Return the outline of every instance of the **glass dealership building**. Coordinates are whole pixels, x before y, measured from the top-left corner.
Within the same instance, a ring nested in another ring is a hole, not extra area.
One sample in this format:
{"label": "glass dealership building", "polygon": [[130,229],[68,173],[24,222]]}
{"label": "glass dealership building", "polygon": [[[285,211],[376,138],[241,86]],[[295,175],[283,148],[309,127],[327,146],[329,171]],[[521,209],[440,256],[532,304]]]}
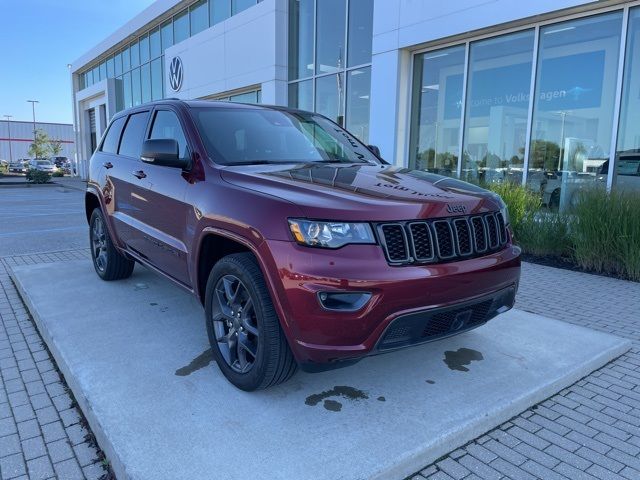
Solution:
{"label": "glass dealership building", "polygon": [[74,105],[79,160],[88,160],[111,116],[119,110],[163,97],[215,99],[285,105],[318,112],[341,124],[364,141],[379,146],[384,157],[393,164],[476,180],[521,182],[540,190],[547,205],[569,205],[578,190],[589,185],[640,190],[640,1],[514,0],[438,2],[427,0],[159,0],[73,64]]}

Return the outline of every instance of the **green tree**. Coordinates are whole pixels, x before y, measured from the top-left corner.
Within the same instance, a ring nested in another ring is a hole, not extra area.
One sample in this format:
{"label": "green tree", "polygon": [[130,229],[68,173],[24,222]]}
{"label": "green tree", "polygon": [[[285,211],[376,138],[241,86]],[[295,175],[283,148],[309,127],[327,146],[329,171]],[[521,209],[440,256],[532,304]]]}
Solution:
{"label": "green tree", "polygon": [[35,135],[35,140],[31,144],[29,148],[28,152],[31,157],[38,158],[43,158],[47,157],[50,151],[50,140],[48,134],[44,131],[40,129],[37,129]]}
{"label": "green tree", "polygon": [[51,139],[49,143],[49,149],[50,151],[52,156],[57,156],[61,153],[63,148],[62,145],[62,140],[58,139]]}

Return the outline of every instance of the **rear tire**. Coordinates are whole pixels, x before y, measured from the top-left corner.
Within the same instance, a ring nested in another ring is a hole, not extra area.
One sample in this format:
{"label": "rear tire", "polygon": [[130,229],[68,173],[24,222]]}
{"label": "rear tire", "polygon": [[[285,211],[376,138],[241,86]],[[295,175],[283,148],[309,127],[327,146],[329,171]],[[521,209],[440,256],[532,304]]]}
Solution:
{"label": "rear tire", "polygon": [[95,208],[92,213],[90,219],[90,245],[93,264],[97,274],[102,280],[109,281],[124,279],[130,277],[135,266],[135,262],[125,257],[115,248],[109,234],[103,214],[99,208]]}
{"label": "rear tire", "polygon": [[249,253],[227,255],[215,264],[208,278],[205,303],[206,327],[213,354],[220,369],[227,379],[238,388],[247,391],[263,389],[286,381],[296,372],[297,365],[282,329],[261,271],[254,256]]}

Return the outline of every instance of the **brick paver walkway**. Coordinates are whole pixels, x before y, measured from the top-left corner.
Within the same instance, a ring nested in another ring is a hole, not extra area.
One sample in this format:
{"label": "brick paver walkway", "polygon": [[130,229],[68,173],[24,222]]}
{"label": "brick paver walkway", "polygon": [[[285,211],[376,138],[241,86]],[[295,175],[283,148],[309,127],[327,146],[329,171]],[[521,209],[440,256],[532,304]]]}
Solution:
{"label": "brick paver walkway", "polygon": [[510,478],[518,480],[537,479],[640,479],[640,284],[532,264],[523,264],[522,280],[516,307],[525,310],[631,339],[634,343],[631,351],[551,398],[528,410],[480,438],[453,452],[414,475],[414,479],[493,479]]}
{"label": "brick paver walkway", "polygon": [[[517,303],[518,308],[629,338],[635,343],[632,351],[558,394],[525,412],[478,439],[453,452],[411,477],[417,479],[495,479],[510,478],[521,480],[540,478],[559,479],[623,478],[640,480],[640,284],[524,263],[522,283]],[[81,416],[58,373],[6,271],[7,265],[58,261],[89,257],[85,250],[3,258],[0,262],[0,408],[0,479],[24,478],[97,479],[105,473],[97,450],[90,445],[90,434],[82,425]]]}
{"label": "brick paver walkway", "polygon": [[[13,478],[34,480],[56,478],[61,480],[98,479],[106,473],[99,459],[99,452],[92,444],[92,435],[83,425],[84,421],[54,363],[17,292],[7,272],[7,265],[13,265],[61,261],[88,257],[88,251],[69,251],[4,258],[0,260],[0,375],[2,382],[0,386],[0,478],[4,480]],[[71,292],[59,292],[52,284],[51,295],[67,295]]]}

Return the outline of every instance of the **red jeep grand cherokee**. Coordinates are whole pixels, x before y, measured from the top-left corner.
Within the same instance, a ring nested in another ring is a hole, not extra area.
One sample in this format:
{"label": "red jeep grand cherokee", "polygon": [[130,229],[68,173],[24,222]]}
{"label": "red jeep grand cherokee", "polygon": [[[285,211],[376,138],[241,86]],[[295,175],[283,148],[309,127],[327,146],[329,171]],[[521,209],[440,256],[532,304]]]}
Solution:
{"label": "red jeep grand cherokee", "polygon": [[520,250],[512,244],[505,205],[497,195],[459,180],[429,173],[390,166],[348,132],[320,115],[283,108],[215,102],[165,100],[117,113],[91,159],[86,204],[93,261],[97,274],[106,281],[130,277],[135,262],[148,266],[198,297],[204,306],[209,339],[220,370],[235,386],[248,391],[272,386],[290,378],[298,366],[311,372],[351,363],[365,356],[430,341],[474,328],[512,307],[520,276]]}

